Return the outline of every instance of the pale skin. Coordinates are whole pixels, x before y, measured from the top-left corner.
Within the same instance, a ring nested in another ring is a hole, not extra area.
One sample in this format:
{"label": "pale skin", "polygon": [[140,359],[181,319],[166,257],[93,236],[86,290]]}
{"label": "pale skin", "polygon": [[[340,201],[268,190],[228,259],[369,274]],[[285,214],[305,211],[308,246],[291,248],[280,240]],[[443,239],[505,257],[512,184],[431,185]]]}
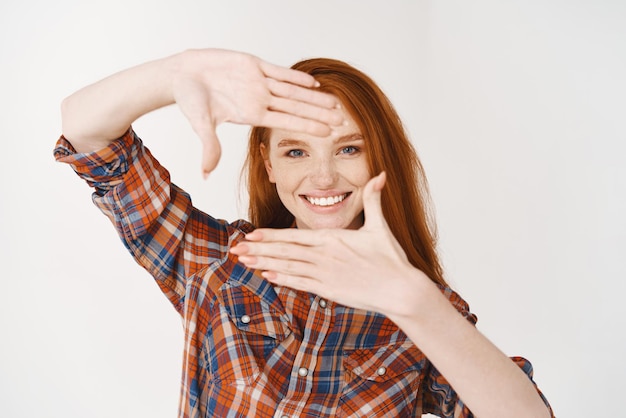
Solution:
{"label": "pale skin", "polygon": [[549,412],[528,378],[513,362],[463,317],[455,309],[428,277],[409,263],[402,249],[393,236],[382,214],[380,194],[385,182],[385,173],[381,174],[368,182],[363,195],[365,222],[359,230],[339,229],[307,230],[295,229],[258,229],[246,236],[248,242],[240,244],[232,249],[247,266],[265,270],[263,276],[272,283],[309,292],[348,306],[381,313],[397,324],[448,380],[477,417],[550,417]]}
{"label": "pale skin", "polygon": [[345,122],[340,126],[334,127],[330,135],[323,138],[304,133],[286,130],[274,129],[270,134],[269,146],[261,145],[261,151],[270,182],[274,183],[282,203],[293,216],[299,229],[345,228],[356,229],[362,226],[363,196],[363,189],[371,176],[366,162],[364,139],[356,123],[346,111],[340,110]]}
{"label": "pale skin", "polygon": [[188,51],[122,71],[78,91],[65,99],[62,104],[63,133],[80,153],[102,149],[122,135],[137,118],[153,110],[176,103],[202,142],[203,150],[201,167],[204,174],[210,173],[219,161],[221,150],[215,130],[218,125],[225,122],[277,128],[289,128],[315,135],[327,135],[333,127],[343,123],[342,115],[337,111],[338,101],[333,97],[314,90],[317,82],[310,75],[271,64],[251,55],[216,49],[188,50]]}
{"label": "pale skin", "polygon": [[[272,283],[311,292],[338,303],[383,314],[397,324],[449,381],[477,417],[548,417],[549,413],[527,376],[504,354],[460,315],[428,277],[410,264],[383,217],[380,198],[386,179],[385,174],[364,173],[359,161],[365,157],[349,147],[359,148],[358,130],[334,97],[315,91],[316,81],[309,75],[270,64],[250,55],[220,50],[192,50],[125,70],[76,92],[62,102],[63,132],[78,152],[94,151],[104,147],[123,134],[137,117],[156,109],[176,102],[203,143],[202,172],[207,175],[218,163],[221,149],[214,129],[223,122],[265,126],[273,129],[269,148],[263,151],[269,178],[285,191],[286,206],[296,217],[299,229],[258,229],[246,236],[247,241],[231,249],[245,265],[264,270],[263,276]],[[278,152],[279,140],[286,137],[295,138],[307,154],[293,153],[289,155],[306,158],[296,161],[298,182],[278,185],[285,176],[274,170],[289,167]],[[325,190],[331,195],[347,196],[335,209],[308,206],[305,198]],[[313,178],[320,171],[327,174]],[[309,217],[307,207],[314,214]]]}

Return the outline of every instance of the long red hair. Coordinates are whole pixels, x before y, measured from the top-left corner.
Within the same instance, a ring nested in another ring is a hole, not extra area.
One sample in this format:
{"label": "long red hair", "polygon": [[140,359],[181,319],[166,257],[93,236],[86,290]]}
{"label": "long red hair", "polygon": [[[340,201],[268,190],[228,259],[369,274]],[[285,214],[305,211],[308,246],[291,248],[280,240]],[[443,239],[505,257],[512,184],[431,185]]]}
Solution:
{"label": "long red hair", "polygon": [[[446,285],[436,249],[436,227],[428,209],[430,203],[427,183],[423,168],[397,113],[387,97],[371,78],[348,64],[335,59],[317,58],[298,62],[291,67],[310,74],[321,84],[319,90],[333,95],[339,99],[345,109],[356,122],[365,140],[365,149],[370,173],[377,174],[386,170],[387,180],[382,193],[383,213],[393,234],[405,252],[411,264],[422,271],[438,284]],[[270,129],[255,127],[251,130],[246,163],[249,199],[249,218],[256,227],[285,228],[293,225],[294,217],[283,205],[278,195],[274,184],[269,181],[261,152],[261,144],[269,148]]]}

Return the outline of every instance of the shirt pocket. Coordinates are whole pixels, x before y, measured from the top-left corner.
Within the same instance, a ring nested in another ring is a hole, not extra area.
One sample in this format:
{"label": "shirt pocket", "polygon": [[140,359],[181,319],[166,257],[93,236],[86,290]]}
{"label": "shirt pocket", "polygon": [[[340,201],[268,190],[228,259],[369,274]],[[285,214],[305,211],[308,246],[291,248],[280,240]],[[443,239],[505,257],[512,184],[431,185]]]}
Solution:
{"label": "shirt pocket", "polygon": [[426,358],[416,346],[409,341],[383,347],[367,349],[357,349],[344,352],[343,360],[344,384],[341,403],[341,416],[389,416],[398,417],[411,416],[416,407],[418,391],[426,365]]}
{"label": "shirt pocket", "polygon": [[204,358],[208,366],[211,380],[216,383],[227,384],[252,384],[258,377],[266,362],[278,345],[290,335],[291,331],[286,321],[286,317],[263,300],[250,289],[237,283],[233,284],[227,282],[219,291],[217,299],[219,313],[213,321],[205,346]]}

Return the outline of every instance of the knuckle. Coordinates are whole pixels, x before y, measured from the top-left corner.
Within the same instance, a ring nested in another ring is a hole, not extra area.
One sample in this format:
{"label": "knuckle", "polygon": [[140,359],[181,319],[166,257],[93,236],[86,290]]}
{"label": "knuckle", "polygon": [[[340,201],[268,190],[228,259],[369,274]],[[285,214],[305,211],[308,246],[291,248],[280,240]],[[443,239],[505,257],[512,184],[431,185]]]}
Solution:
{"label": "knuckle", "polygon": [[324,229],[320,231],[320,235],[323,241],[326,242],[333,242],[332,238],[333,234],[332,230],[328,229]]}
{"label": "knuckle", "polygon": [[285,244],[279,244],[278,249],[279,255],[282,257],[287,257],[289,254],[289,247]]}
{"label": "knuckle", "polygon": [[296,96],[298,91],[299,91],[298,87],[292,84],[286,83],[282,83],[283,90],[282,93],[285,97],[290,98],[294,97]]}
{"label": "knuckle", "polygon": [[292,275],[294,272],[294,264],[292,260],[287,260],[286,262],[285,269],[286,273],[290,275]]}
{"label": "knuckle", "polygon": [[287,233],[286,234],[286,239],[290,241],[295,241],[297,237],[298,229],[289,229]]}
{"label": "knuckle", "polygon": [[268,264],[265,258],[263,257],[258,257],[257,255],[256,260],[254,267],[257,269],[266,270],[267,268],[267,264]]}

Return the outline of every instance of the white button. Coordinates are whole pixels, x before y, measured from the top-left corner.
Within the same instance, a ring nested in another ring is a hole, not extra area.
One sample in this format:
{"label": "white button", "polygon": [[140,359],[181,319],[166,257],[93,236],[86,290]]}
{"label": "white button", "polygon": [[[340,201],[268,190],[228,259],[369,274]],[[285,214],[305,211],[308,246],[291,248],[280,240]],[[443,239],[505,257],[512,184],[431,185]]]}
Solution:
{"label": "white button", "polygon": [[300,369],[299,367],[298,374],[302,377],[306,377],[308,374],[308,369],[301,367]]}
{"label": "white button", "polygon": [[242,315],[240,319],[242,323],[246,324],[250,323],[251,319],[250,316],[246,315]]}
{"label": "white button", "polygon": [[322,299],[320,299],[319,304],[320,307],[322,308],[326,308],[327,304],[326,300]]}
{"label": "white button", "polygon": [[378,368],[376,373],[380,376],[381,376],[385,375],[387,370],[386,367],[382,367]]}
{"label": "white button", "polygon": [[291,418],[287,415],[284,415],[280,418]]}

